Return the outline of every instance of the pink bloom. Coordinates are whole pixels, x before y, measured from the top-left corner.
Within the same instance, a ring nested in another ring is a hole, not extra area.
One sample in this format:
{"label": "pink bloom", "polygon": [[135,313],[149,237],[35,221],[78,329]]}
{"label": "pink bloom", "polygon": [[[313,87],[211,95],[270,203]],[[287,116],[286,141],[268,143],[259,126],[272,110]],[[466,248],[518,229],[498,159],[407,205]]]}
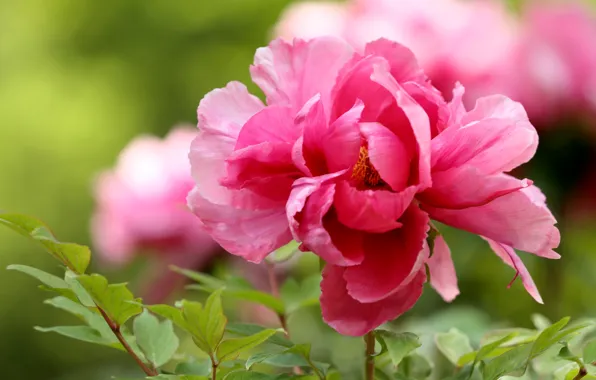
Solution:
{"label": "pink bloom", "polygon": [[525,105],[532,118],[544,122],[550,122],[554,118],[585,111],[596,112],[596,43],[596,19],[590,9],[577,2],[567,2],[553,3],[536,1],[531,3],[524,13],[519,44],[511,60],[510,76],[508,81],[511,87],[508,91]]}
{"label": "pink bloom", "polygon": [[514,248],[549,258],[559,257],[552,249],[559,244],[559,234],[541,192],[527,180],[519,180],[504,173],[531,159],[539,139],[522,106],[503,96],[482,97],[470,112],[462,104],[463,88],[457,86],[452,103],[446,103],[438,91],[431,86],[410,50],[399,44],[383,39],[367,44],[360,54],[341,40],[327,37],[289,43],[277,40],[258,50],[251,71],[253,80],[266,93],[267,105],[248,93],[246,87],[236,82],[207,94],[198,107],[199,134],[191,146],[190,159],[196,185],[188,198],[189,205],[215,240],[232,253],[258,263],[272,251],[294,239],[327,262],[323,274],[321,303],[324,320],[343,335],[362,335],[410,309],[419,298],[426,280],[425,264],[430,267],[431,285],[448,301],[458,294],[455,273],[447,243],[440,237],[434,241],[434,253],[431,259],[427,236],[431,219],[481,235],[490,241],[499,256],[519,273],[528,291],[540,302],[536,288]]}
{"label": "pink bloom", "polygon": [[[149,295],[158,299],[172,290],[172,284],[176,276],[163,267],[168,263],[183,266],[199,267],[206,264],[218,250],[215,242],[205,233],[200,231],[200,223],[186,207],[185,198],[194,183],[190,174],[190,166],[186,153],[192,140],[197,134],[196,130],[181,127],[174,129],[164,140],[150,136],[142,136],[131,142],[121,153],[115,168],[101,174],[95,184],[96,210],[92,220],[92,237],[96,248],[102,259],[111,263],[121,265],[130,261],[138,254],[151,253],[157,258],[158,283],[153,286]],[[169,276],[161,276],[165,271]]]}
{"label": "pink bloom", "polygon": [[310,2],[292,4],[283,15],[274,32],[279,36],[290,40],[294,37],[305,38],[328,35],[343,37],[359,50],[369,42],[381,38],[386,38],[399,42],[412,50],[435,86],[448,98],[451,94],[451,89],[457,80],[466,86],[471,105],[477,97],[494,93],[500,88],[503,74],[503,69],[508,68],[509,57],[516,45],[518,25],[508,12],[502,1],[428,0],[352,0],[344,3]]}

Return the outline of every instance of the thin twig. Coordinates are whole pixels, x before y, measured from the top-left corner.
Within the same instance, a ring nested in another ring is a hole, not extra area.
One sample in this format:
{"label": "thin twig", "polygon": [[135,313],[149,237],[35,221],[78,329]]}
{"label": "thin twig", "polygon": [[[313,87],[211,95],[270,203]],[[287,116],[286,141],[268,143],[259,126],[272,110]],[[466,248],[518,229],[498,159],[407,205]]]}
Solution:
{"label": "thin twig", "polygon": [[211,374],[212,372],[212,380],[216,380],[217,376],[217,370],[218,364],[213,358],[211,360],[212,364],[212,369]]}
{"label": "thin twig", "polygon": [[580,380],[587,375],[588,375],[588,373],[587,369],[583,366],[581,366],[578,373],[573,379],[574,380]]}
{"label": "thin twig", "polygon": [[365,374],[365,380],[374,380],[374,373],[375,365],[374,361],[375,345],[375,339],[374,332],[370,331],[372,332],[367,333],[364,338],[366,346],[365,355],[366,355]]}
{"label": "thin twig", "polygon": [[98,306],[97,307],[100,313],[118,340],[122,345],[127,352],[132,357],[147,376],[158,376],[159,374],[155,368],[144,363],[134,351],[123,336],[119,325],[113,321],[111,319],[103,309]]}

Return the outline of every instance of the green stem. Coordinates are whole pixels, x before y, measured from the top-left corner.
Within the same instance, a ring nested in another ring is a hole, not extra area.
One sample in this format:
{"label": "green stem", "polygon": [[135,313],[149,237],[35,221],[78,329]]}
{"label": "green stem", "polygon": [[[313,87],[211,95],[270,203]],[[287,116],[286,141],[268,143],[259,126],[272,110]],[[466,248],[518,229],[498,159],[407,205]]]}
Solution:
{"label": "green stem", "polygon": [[98,310],[118,340],[126,351],[136,362],[146,375],[150,377],[159,375],[157,370],[151,366],[149,366],[143,362],[128,343],[124,337],[121,332],[120,326],[111,319],[103,309],[97,306]]}
{"label": "green stem", "polygon": [[374,332],[372,331],[367,333],[364,338],[366,346],[366,350],[365,352],[366,356],[365,371],[365,380],[374,380],[374,373],[375,365],[374,361],[375,343],[375,339]]}

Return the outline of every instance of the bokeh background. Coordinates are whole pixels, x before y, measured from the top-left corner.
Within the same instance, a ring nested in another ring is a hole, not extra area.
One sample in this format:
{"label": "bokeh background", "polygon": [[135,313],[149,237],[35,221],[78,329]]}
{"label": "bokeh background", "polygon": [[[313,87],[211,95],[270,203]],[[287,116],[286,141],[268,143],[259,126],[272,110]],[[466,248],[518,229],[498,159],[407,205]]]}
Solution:
{"label": "bokeh background", "polygon": [[[0,209],[35,215],[49,224],[60,239],[90,244],[89,220],[93,210],[92,181],[99,171],[113,165],[120,150],[140,132],[164,136],[173,125],[182,122],[196,123],[196,107],[205,93],[234,79],[250,84],[248,68],[256,48],[267,44],[273,25],[290,0],[111,0],[97,1],[71,0],[0,0]],[[545,191],[562,232],[561,260],[553,263],[522,255],[544,298],[545,305],[536,304],[517,281],[508,291],[507,287],[514,273],[486,248],[479,238],[447,229],[445,235],[452,249],[462,294],[449,306],[429,290],[409,315],[425,331],[457,326],[476,334],[490,324],[530,325],[530,314],[539,312],[553,319],[568,315],[575,317],[595,316],[594,290],[596,286],[596,213],[591,210],[596,196],[595,164],[596,137],[585,128],[596,130],[596,119],[577,122],[572,119],[557,121],[557,127],[541,131],[541,144],[536,158],[523,172]],[[128,358],[107,348],[98,348],[54,335],[35,332],[32,327],[75,323],[74,319],[42,303],[46,294],[36,288],[33,279],[4,270],[0,276],[0,367],[5,378],[62,380],[73,379],[105,379],[132,371]],[[38,266],[57,273],[54,261],[37,247],[3,228],[0,232],[0,268],[15,263]],[[138,275],[142,262],[108,274],[116,280]],[[303,313],[296,325],[317,318],[317,310]],[[307,260],[299,263],[301,275],[317,265]],[[308,330],[300,338],[305,340],[316,336],[319,330]]]}

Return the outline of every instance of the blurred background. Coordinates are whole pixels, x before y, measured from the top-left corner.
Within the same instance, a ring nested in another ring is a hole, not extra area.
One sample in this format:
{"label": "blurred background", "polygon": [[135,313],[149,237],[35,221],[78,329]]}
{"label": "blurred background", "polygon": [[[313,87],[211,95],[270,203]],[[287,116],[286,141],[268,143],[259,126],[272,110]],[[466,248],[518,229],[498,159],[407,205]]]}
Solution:
{"label": "blurred background", "polygon": [[[196,123],[196,107],[205,93],[232,80],[244,81],[254,93],[248,70],[256,48],[268,44],[275,26],[291,0],[152,0],[107,0],[99,2],[75,0],[0,0],[0,207],[4,210],[34,215],[49,224],[60,239],[91,245],[90,220],[94,209],[93,184],[99,172],[116,165],[118,154],[136,135],[150,133],[161,137],[181,122]],[[572,13],[581,18],[582,22],[537,17],[558,32],[551,47],[566,47],[562,51],[550,49],[565,58],[578,58],[565,67],[576,82],[593,85],[592,92],[583,92],[576,100],[568,82],[550,81],[548,90],[560,97],[542,99],[546,88],[528,91],[499,86],[506,82],[520,83],[519,75],[535,74],[540,67],[520,68],[525,60],[509,57],[499,77],[483,88],[469,79],[472,95],[500,90],[525,103],[542,137],[536,160],[522,168],[518,174],[532,179],[545,193],[562,230],[561,261],[552,262],[521,254],[545,299],[545,306],[535,303],[517,280],[509,291],[507,287],[514,271],[502,264],[478,237],[444,228],[446,238],[451,247],[460,283],[461,295],[448,306],[433,291],[427,291],[408,317],[428,331],[432,328],[443,329],[457,325],[475,334],[490,325],[515,324],[529,326],[531,313],[542,313],[550,318],[594,316],[593,292],[596,286],[596,60],[591,60],[596,50],[595,4],[579,2]],[[74,319],[42,303],[46,296],[29,277],[3,271],[0,282],[0,365],[6,379],[105,379],[134,370],[125,355],[57,336],[35,332],[32,327],[75,323]],[[0,229],[0,268],[15,263],[37,266],[58,273],[53,259],[10,231]],[[517,55],[521,39],[535,47],[543,43],[533,39],[540,29],[527,27],[540,24],[520,2],[511,1],[506,11],[515,25],[511,48]],[[108,272],[108,278],[116,280],[135,278],[132,285],[141,287],[146,260],[141,257]],[[295,264],[299,276],[317,268],[317,262],[306,257]],[[319,317],[318,310],[305,311],[295,318],[296,326]],[[297,23],[301,29],[322,21],[311,13]],[[350,359],[349,349],[336,353],[338,361]],[[298,338],[306,340],[319,334],[311,329]],[[301,34],[292,25],[278,34]],[[537,60],[548,66],[549,55]],[[322,23],[328,26],[332,20],[324,15]],[[577,30],[568,30],[572,24],[583,26]],[[563,0],[554,6],[572,4]],[[492,42],[481,48],[492,50]],[[551,72],[544,75],[551,79],[556,75]]]}

